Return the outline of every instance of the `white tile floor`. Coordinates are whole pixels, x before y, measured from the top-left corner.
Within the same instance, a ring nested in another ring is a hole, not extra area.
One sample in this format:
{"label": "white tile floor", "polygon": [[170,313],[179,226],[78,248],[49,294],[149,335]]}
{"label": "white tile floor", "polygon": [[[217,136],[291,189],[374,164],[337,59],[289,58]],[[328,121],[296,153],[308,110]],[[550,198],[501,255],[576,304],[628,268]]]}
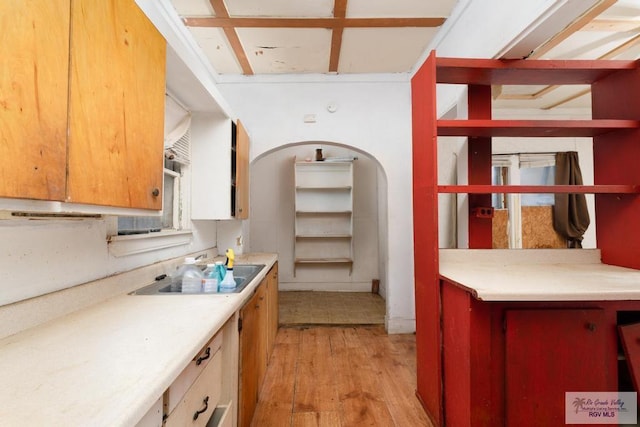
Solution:
{"label": "white tile floor", "polygon": [[318,292],[296,291],[280,291],[279,296],[279,313],[281,325],[286,325],[357,324],[364,325],[375,324],[384,324],[385,308],[385,301],[377,294],[362,292]]}

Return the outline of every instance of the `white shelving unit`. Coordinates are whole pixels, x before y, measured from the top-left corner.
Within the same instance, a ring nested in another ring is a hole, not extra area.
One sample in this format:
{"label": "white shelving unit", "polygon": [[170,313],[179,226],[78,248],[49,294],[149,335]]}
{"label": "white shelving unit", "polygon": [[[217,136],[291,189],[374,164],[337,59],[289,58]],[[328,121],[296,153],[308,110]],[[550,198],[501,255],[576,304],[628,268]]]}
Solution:
{"label": "white shelving unit", "polygon": [[353,161],[333,162],[323,161],[303,162],[295,161],[295,209],[294,276],[297,268],[310,265],[331,264],[348,266],[351,274],[353,259]]}

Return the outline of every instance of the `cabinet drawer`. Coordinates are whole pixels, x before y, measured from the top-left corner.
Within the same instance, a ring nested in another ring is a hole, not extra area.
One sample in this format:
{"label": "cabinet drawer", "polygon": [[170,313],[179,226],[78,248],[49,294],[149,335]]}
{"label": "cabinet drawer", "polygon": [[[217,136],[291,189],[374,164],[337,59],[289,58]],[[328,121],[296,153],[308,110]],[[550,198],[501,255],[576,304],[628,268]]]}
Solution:
{"label": "cabinet drawer", "polygon": [[221,396],[222,380],[222,352],[218,351],[177,405],[173,411],[169,415],[166,421],[165,427],[206,426],[219,401]]}
{"label": "cabinet drawer", "polygon": [[213,415],[205,427],[232,427],[233,418],[232,413],[232,406],[233,405],[229,404],[225,406],[220,406],[216,408]]}
{"label": "cabinet drawer", "polygon": [[219,331],[211,340],[189,364],[172,384],[169,389],[165,401],[165,413],[170,414],[181,400],[189,388],[193,384],[195,380],[210,362],[215,355],[220,350],[223,339],[223,332]]}

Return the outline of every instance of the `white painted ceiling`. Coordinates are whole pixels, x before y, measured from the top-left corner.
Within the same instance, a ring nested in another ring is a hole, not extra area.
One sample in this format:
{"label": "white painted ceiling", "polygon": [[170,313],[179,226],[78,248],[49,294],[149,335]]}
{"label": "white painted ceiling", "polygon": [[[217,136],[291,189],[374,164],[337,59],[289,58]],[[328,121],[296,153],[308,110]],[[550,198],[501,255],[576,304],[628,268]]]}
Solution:
{"label": "white painted ceiling", "polygon": [[[454,8],[455,0],[171,0],[174,7],[215,71],[221,75],[249,75],[319,73],[339,74],[362,73],[401,73],[411,71]],[[553,33],[543,32],[529,38],[530,45],[521,45],[527,52],[533,51],[529,57],[539,59],[636,59],[640,57],[640,0],[587,0],[596,6],[571,22],[562,31]],[[501,108],[534,108],[549,109],[558,107],[581,108],[589,106],[590,98],[587,87],[507,86],[494,89],[494,106]]]}
{"label": "white painted ceiling", "polygon": [[[407,72],[414,66],[441,25],[451,12],[456,0],[226,0],[171,0],[174,6],[217,73],[222,74],[338,73],[384,73]],[[207,25],[228,25],[227,31],[219,26],[196,26],[190,18],[225,18],[227,14],[229,20],[210,21]],[[430,22],[422,18],[437,18]],[[243,67],[243,55],[247,59]],[[331,65],[332,55],[336,63]],[[243,18],[256,18],[249,21]]]}
{"label": "white painted ceiling", "polygon": [[[591,11],[584,14],[564,30],[556,34],[550,34],[542,45],[535,49],[530,57],[537,59],[586,59],[634,60],[640,58],[640,0],[600,0]],[[522,108],[536,108],[546,110],[561,108],[589,108],[591,99],[588,86],[573,85],[574,86],[507,86],[497,89],[501,94],[494,99],[494,106],[505,109]]]}

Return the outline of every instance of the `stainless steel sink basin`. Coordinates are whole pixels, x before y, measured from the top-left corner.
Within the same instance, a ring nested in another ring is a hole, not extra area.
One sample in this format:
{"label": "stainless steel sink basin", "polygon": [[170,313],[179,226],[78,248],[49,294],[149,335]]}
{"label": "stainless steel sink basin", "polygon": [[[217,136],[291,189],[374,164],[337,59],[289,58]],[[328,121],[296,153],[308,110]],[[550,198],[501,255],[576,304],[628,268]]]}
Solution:
{"label": "stainless steel sink basin", "polygon": [[[182,294],[180,284],[176,284],[172,283],[172,278],[167,276],[158,280],[151,284],[137,290],[131,293],[133,295],[195,295],[193,294]],[[225,293],[239,293],[256,277],[265,266],[264,264],[236,264],[233,269],[234,273],[234,278],[237,285],[235,289],[231,292]],[[203,293],[197,295],[215,295],[217,294]],[[203,270],[207,266],[200,266]]]}

